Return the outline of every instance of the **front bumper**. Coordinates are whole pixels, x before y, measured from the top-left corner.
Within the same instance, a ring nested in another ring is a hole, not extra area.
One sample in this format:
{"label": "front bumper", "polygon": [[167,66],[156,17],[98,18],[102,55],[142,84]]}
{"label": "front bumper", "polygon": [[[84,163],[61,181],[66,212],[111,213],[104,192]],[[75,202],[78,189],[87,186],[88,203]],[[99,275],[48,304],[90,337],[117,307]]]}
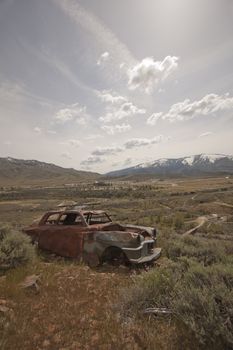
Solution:
{"label": "front bumper", "polygon": [[154,260],[160,257],[161,253],[161,248],[152,248],[150,247],[154,245],[154,240],[147,240],[143,242],[142,243],[139,247],[135,248],[122,248],[128,259],[131,263],[138,264],[149,262]]}

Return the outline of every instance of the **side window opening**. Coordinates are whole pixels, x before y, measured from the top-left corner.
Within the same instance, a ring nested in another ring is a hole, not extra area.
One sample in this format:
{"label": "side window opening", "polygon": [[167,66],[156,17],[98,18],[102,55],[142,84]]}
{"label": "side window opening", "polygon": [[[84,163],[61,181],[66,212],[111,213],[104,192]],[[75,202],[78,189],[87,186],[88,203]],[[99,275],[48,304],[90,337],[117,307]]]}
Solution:
{"label": "side window opening", "polygon": [[83,226],[83,224],[82,219],[80,215],[76,213],[66,213],[68,214],[63,214],[60,218],[60,219],[58,223],[60,225],[72,225]]}
{"label": "side window opening", "polygon": [[47,225],[55,224],[57,221],[59,217],[59,213],[55,213],[57,214],[53,214],[49,215],[45,223]]}
{"label": "side window opening", "polygon": [[79,215],[77,215],[75,221],[75,225],[82,226],[83,226],[83,222],[81,216]]}
{"label": "side window opening", "polygon": [[111,220],[109,216],[105,213],[100,213],[102,214],[91,214],[91,215],[88,219],[88,221],[89,225],[99,224],[103,224],[111,222]]}

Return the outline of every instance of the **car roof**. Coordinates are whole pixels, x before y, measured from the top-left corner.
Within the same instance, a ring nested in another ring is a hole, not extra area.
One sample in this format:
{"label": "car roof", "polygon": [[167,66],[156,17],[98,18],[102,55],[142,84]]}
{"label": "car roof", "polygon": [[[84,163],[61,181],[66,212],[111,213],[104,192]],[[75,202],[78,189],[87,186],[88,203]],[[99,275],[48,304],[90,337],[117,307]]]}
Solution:
{"label": "car roof", "polygon": [[66,210],[52,210],[47,212],[47,214],[52,214],[69,213],[75,213],[83,215],[92,214],[97,214],[95,215],[101,214],[105,214],[106,212],[102,210],[84,210],[72,209],[68,209]]}

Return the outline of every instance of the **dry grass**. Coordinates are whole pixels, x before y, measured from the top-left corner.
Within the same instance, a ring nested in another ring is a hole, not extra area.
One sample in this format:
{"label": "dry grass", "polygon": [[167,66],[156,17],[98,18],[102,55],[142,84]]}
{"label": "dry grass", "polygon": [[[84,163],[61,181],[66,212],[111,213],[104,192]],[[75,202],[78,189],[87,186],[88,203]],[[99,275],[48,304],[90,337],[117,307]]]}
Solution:
{"label": "dry grass", "polygon": [[[112,306],[118,300],[118,289],[131,284],[131,272],[125,269],[121,272],[108,268],[97,270],[92,270],[85,266],[68,263],[63,261],[46,263],[39,260],[36,264],[8,272],[5,280],[1,282],[0,289],[1,298],[6,301],[6,305],[11,311],[1,316],[1,349],[7,350],[18,349],[99,349],[154,349],[155,345],[161,349],[178,348],[182,341],[182,334],[175,325],[162,321],[139,320],[134,323],[122,323],[117,313],[113,312]],[[19,285],[26,276],[31,274],[40,274],[40,289],[38,293],[33,290],[22,290]]]}

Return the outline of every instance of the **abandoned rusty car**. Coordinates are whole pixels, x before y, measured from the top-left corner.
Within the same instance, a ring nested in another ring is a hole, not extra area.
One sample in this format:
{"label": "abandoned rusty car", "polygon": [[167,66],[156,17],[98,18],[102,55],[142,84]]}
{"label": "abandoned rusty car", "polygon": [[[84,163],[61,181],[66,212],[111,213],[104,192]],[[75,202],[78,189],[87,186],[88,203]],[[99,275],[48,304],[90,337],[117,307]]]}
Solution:
{"label": "abandoned rusty car", "polygon": [[30,236],[33,242],[37,243],[39,248],[49,251],[61,256],[75,258],[85,262],[91,266],[96,266],[105,261],[114,261],[135,264],[148,263],[160,257],[161,249],[156,247],[156,230],[155,228],[132,225],[123,225],[112,221],[110,217],[105,211],[99,210],[85,210],[77,208],[67,209],[63,210],[56,210],[45,213],[41,219],[30,226],[24,229],[24,232]]}

